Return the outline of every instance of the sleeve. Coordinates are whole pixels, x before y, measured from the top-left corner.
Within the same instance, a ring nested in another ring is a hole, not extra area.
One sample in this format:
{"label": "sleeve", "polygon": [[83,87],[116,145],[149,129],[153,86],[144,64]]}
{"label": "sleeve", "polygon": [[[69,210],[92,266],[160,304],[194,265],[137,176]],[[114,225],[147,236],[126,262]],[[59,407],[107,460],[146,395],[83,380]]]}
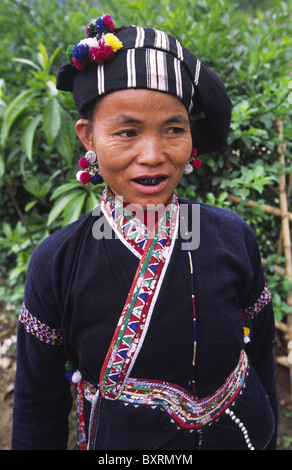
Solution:
{"label": "sleeve", "polygon": [[[269,399],[277,423],[278,408],[277,401],[275,375],[274,351],[275,324],[271,292],[267,285],[262,268],[260,252],[254,235],[252,238],[252,246],[250,254],[252,269],[252,278],[247,287],[243,310],[243,315],[245,335],[246,348],[245,348],[251,363],[258,375]],[[276,444],[276,439],[277,425],[275,434],[270,444],[270,449],[275,448]]]}
{"label": "sleeve", "polygon": [[56,300],[57,296],[55,283],[58,276],[53,274],[55,269],[53,251],[41,248],[33,253],[27,274],[24,301],[19,317],[18,328],[17,355],[17,364],[13,411],[12,450],[57,450],[66,449],[68,437],[68,417],[72,404],[69,382],[65,379],[65,355],[60,313]]}

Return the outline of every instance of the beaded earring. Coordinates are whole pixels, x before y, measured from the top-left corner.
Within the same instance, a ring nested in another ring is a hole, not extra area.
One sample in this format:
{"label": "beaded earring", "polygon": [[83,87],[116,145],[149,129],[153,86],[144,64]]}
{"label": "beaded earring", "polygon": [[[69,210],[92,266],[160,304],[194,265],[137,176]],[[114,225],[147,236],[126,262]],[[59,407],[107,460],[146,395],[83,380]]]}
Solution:
{"label": "beaded earring", "polygon": [[81,182],[83,186],[88,183],[96,184],[100,184],[104,181],[99,171],[98,162],[97,157],[94,151],[88,151],[85,156],[80,159],[78,163],[82,170],[77,172],[76,177],[77,181]]}
{"label": "beaded earring", "polygon": [[195,169],[199,168],[201,165],[201,160],[198,158],[196,158],[197,154],[197,151],[194,147],[192,150],[191,156],[189,161],[186,165],[184,170],[184,174],[188,175],[189,174]]}

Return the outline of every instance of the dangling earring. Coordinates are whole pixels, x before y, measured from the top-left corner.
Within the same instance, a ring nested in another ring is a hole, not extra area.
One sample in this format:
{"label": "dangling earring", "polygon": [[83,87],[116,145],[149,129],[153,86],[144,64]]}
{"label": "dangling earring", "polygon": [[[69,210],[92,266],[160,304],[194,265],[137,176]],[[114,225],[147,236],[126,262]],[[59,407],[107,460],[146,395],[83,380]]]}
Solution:
{"label": "dangling earring", "polygon": [[197,151],[194,147],[192,150],[191,156],[189,161],[186,165],[184,170],[184,174],[188,175],[189,174],[195,169],[199,168],[201,165],[201,160],[197,158],[196,159],[197,153]]}
{"label": "dangling earring", "polygon": [[80,159],[78,163],[80,167],[84,171],[78,171],[76,175],[76,179],[81,182],[83,186],[88,183],[96,184],[100,184],[104,181],[99,171],[98,162],[97,157],[94,151],[88,151],[85,156]]}

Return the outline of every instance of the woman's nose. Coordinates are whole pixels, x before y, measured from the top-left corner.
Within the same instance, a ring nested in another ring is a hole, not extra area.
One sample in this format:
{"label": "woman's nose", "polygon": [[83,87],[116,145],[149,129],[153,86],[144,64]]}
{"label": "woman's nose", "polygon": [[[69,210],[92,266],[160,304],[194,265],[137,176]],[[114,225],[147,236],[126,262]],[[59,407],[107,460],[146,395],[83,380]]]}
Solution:
{"label": "woman's nose", "polygon": [[166,161],[167,156],[165,146],[162,141],[158,138],[146,138],[141,144],[141,146],[139,150],[139,154],[136,161],[140,164],[147,164],[153,166],[157,165]]}

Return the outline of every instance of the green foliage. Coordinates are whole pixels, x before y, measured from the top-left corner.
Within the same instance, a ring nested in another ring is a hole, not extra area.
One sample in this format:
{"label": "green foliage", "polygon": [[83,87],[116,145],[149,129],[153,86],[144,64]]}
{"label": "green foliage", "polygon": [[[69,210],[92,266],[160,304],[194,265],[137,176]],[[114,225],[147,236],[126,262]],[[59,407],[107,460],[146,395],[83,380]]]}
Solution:
{"label": "green foliage", "polygon": [[[78,117],[71,94],[59,93],[56,89],[56,70],[65,58],[66,47],[84,37],[84,28],[89,20],[101,14],[111,13],[117,25],[132,24],[163,29],[174,35],[221,76],[233,103],[232,122],[227,144],[219,153],[202,156],[203,166],[195,173],[183,177],[178,189],[179,194],[184,197],[235,210],[254,228],[263,256],[267,259],[266,272],[273,294],[278,320],[291,311],[284,300],[291,284],[273,271],[274,263],[284,264],[283,253],[278,255],[278,245],[281,229],[280,219],[246,203],[248,199],[275,207],[279,206],[279,177],[284,171],[291,186],[291,152],[292,130],[291,107],[291,33],[290,29],[292,8],[291,1],[266,1],[256,2],[215,0],[131,0],[124,2],[108,0],[106,12],[102,3],[97,1],[55,0],[42,0],[23,1],[5,0],[0,15],[1,45],[0,86],[0,177],[1,196],[0,256],[3,276],[7,279],[6,291],[0,293],[20,302],[27,264],[33,248],[51,232],[73,221],[93,208],[100,199],[102,187],[82,187],[75,179],[78,158],[84,152],[76,137],[74,125]],[[275,123],[275,119],[281,119],[284,127],[284,141],[286,145],[286,168],[279,164],[277,148],[280,142]],[[237,206],[227,197],[230,193],[243,199]],[[291,212],[291,192],[288,206]]]}

